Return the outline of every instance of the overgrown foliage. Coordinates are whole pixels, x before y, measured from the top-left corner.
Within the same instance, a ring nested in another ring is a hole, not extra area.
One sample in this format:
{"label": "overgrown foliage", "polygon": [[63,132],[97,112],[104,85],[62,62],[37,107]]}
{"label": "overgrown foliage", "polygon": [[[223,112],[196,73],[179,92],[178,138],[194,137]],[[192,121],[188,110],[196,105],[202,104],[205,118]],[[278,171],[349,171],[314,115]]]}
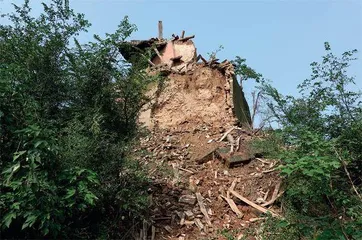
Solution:
{"label": "overgrown foliage", "polygon": [[[313,62],[311,78],[304,81],[298,87],[302,97],[283,96],[269,84],[263,83],[262,90],[273,100],[268,104],[277,121],[283,128],[269,136],[274,141],[266,140],[273,146],[270,150],[264,149],[266,154],[271,153],[278,157],[282,160],[281,173],[285,178],[286,190],[282,202],[285,212],[286,220],[275,225],[276,221],[269,222],[269,227],[264,228],[265,238],[270,239],[298,239],[302,238],[315,239],[362,239],[362,200],[361,196],[362,188],[362,110],[361,93],[356,87],[354,78],[348,75],[348,68],[354,57],[356,50],[344,52],[340,57],[333,54],[329,44],[325,43],[326,54],[322,59],[321,63]],[[284,231],[289,236],[279,234]]]}
{"label": "overgrown foliage", "polygon": [[232,61],[233,64],[235,68],[235,75],[239,76],[239,81],[241,86],[242,81],[245,81],[249,79],[253,79],[257,82],[260,82],[263,78],[262,74],[261,74],[257,72],[252,68],[246,64],[246,59],[239,56],[236,56],[235,60]]}
{"label": "overgrown foliage", "polygon": [[75,38],[80,32],[85,31],[90,25],[82,14],[78,14],[69,8],[68,1],[54,0],[49,4],[42,3],[44,11],[37,17],[33,17],[28,0],[21,6],[14,5],[14,12],[3,16],[11,21],[9,25],[1,24],[0,31],[0,139],[1,180],[0,215],[2,237],[21,238],[120,238],[132,223],[130,219],[137,219],[144,211],[146,204],[145,190],[147,186],[147,181],[139,166],[127,164],[125,153],[136,131],[136,120],[140,109],[147,99],[143,95],[145,86],[154,79],[150,78],[135,64],[131,65],[124,61],[118,50],[119,43],[123,42],[136,28],[127,18],[122,21],[115,33],[107,34],[105,39],[95,35],[95,41],[81,45]]}

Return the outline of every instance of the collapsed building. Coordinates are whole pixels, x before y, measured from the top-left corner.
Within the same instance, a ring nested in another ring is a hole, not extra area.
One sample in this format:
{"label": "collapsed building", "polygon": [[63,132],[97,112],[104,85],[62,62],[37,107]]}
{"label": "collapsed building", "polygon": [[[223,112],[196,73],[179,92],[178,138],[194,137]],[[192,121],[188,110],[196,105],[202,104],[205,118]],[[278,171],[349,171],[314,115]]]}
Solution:
{"label": "collapsed building", "polygon": [[149,219],[144,221],[140,229],[133,230],[134,239],[173,239],[178,240],[199,239],[207,237],[211,239],[220,239],[219,231],[229,229],[239,233],[234,239],[240,239],[249,227],[255,226],[260,219],[259,214],[269,212],[274,216],[278,216],[278,209],[263,208],[272,204],[278,196],[281,181],[275,168],[277,161],[257,160],[256,153],[248,144],[255,134],[250,130],[250,117],[249,108],[241,87],[237,81],[233,64],[228,60],[220,61],[212,57],[207,60],[198,53],[193,40],[194,36],[185,36],[184,30],[180,36],[173,35],[168,41],[162,37],[162,24],[159,23],[159,37],[146,40],[134,40],[120,44],[119,49],[125,59],[138,65],[140,56],[148,61],[147,72],[152,75],[156,74],[167,77],[147,86],[147,94],[151,100],[141,111],[139,121],[152,130],[141,136],[131,155],[144,166],[152,183],[148,191],[150,195]]}
{"label": "collapsed building", "polygon": [[162,85],[152,85],[148,86],[148,95],[152,99],[148,105],[142,111],[140,117],[140,122],[151,128],[156,126],[162,128],[167,128],[182,124],[203,122],[225,124],[235,121],[244,126],[250,126],[251,122],[250,111],[241,86],[238,84],[233,65],[230,61],[226,60],[220,62],[219,59],[212,58],[207,60],[202,56],[197,54],[197,50],[193,41],[194,35],[185,37],[185,31],[182,32],[180,36],[173,34],[171,39],[164,39],[162,35],[162,22],[159,22],[159,34],[158,38],[152,38],[148,40],[133,40],[120,44],[119,50],[126,60],[133,62],[134,53],[139,53],[146,58],[144,53],[149,49],[152,53],[148,59],[148,73],[161,73],[169,79]]}

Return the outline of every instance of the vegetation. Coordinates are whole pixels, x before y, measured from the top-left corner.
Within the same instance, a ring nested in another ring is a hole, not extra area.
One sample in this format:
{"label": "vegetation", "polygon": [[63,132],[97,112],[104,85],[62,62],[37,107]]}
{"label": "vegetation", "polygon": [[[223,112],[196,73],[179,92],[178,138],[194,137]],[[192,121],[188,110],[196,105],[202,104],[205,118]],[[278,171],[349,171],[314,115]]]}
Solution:
{"label": "vegetation", "polygon": [[283,127],[279,130],[271,132],[268,138],[256,145],[264,146],[263,152],[281,159],[282,163],[280,167],[281,173],[285,178],[285,192],[282,203],[286,219],[282,221],[269,221],[264,227],[265,239],[298,239],[302,238],[313,239],[362,239],[362,200],[361,196],[362,186],[362,111],[361,92],[356,90],[354,78],[348,76],[348,67],[353,60],[356,50],[344,52],[340,57],[333,55],[329,44],[325,43],[326,54],[320,63],[315,62],[311,63],[312,71],[311,78],[304,81],[298,87],[302,97],[283,96],[269,84],[264,82],[261,89],[271,100],[268,104],[277,122]]}
{"label": "vegetation", "polygon": [[15,12],[2,17],[9,19],[10,24],[1,24],[0,31],[0,129],[1,190],[0,205],[1,235],[5,238],[119,238],[143,213],[147,200],[145,192],[147,180],[140,170],[139,166],[128,164],[126,158],[127,149],[136,131],[136,120],[139,110],[146,100],[143,94],[144,88],[152,79],[146,76],[137,66],[143,64],[141,60],[132,65],[124,61],[118,50],[118,46],[137,28],[124,17],[115,33],[106,35],[105,39],[95,36],[95,41],[85,44],[80,44],[75,37],[90,26],[82,14],[75,13],[69,7],[67,1],[53,0],[49,5],[43,3],[44,12],[33,18],[28,0],[21,6],[14,5]]}

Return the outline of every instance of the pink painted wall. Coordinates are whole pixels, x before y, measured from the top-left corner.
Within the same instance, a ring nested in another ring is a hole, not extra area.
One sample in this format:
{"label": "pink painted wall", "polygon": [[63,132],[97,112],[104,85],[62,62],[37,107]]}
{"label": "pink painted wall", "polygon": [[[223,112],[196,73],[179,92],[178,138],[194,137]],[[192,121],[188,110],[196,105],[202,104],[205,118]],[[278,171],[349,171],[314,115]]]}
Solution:
{"label": "pink painted wall", "polygon": [[162,56],[162,62],[166,62],[170,60],[170,58],[171,58],[175,57],[174,46],[173,42],[168,42],[166,46],[162,52],[161,54]]}
{"label": "pink painted wall", "polygon": [[162,57],[162,59],[161,59],[157,56],[151,61],[156,64],[156,65],[162,63],[168,63],[172,60],[169,59],[175,57],[174,46],[172,41],[168,42],[165,48],[160,51],[160,53]]}

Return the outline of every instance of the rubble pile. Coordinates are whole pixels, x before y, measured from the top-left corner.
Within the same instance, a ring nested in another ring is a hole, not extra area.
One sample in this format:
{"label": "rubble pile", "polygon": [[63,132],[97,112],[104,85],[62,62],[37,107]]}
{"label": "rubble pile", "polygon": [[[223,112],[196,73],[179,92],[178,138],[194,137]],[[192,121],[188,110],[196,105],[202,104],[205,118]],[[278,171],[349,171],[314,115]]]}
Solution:
{"label": "rubble pile", "polygon": [[[257,158],[253,154],[247,153],[247,143],[252,137],[252,133],[242,129],[234,127],[227,129],[221,126],[215,127],[204,124],[192,127],[189,131],[167,130],[158,130],[140,139],[140,146],[136,150],[138,161],[142,162],[148,170],[149,175],[153,182],[150,191],[150,200],[151,218],[145,225],[150,237],[153,229],[154,239],[196,239],[203,236],[212,237],[220,237],[219,231],[224,229],[239,231],[239,236],[252,225],[264,219],[260,215],[267,210],[277,217],[279,210],[273,207],[268,209],[280,194],[280,180],[275,169],[277,161]],[[247,159],[242,157],[238,165],[234,166],[225,164],[222,159],[248,155]],[[231,138],[240,139],[239,147],[230,143]],[[238,194],[247,200],[248,204],[234,195]],[[219,157],[217,152],[224,154],[223,158]],[[232,148],[236,152],[231,152]]]}

